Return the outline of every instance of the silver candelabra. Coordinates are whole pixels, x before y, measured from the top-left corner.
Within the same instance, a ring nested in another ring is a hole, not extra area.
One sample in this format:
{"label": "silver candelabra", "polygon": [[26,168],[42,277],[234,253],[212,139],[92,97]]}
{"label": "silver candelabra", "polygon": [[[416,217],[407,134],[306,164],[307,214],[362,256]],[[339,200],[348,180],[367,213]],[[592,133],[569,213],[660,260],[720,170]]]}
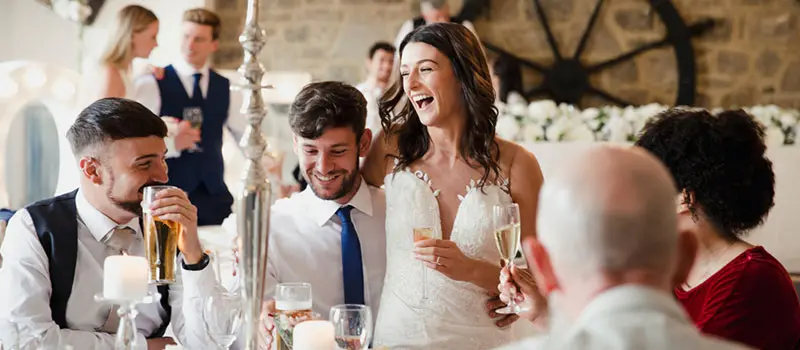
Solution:
{"label": "silver candelabra", "polygon": [[245,26],[239,40],[244,50],[244,61],[237,71],[245,78],[245,84],[240,86],[244,96],[243,112],[245,113],[248,123],[240,143],[247,159],[243,179],[243,186],[237,198],[236,210],[243,289],[242,297],[245,306],[244,323],[245,350],[258,350],[260,318],[262,307],[268,248],[269,218],[269,205],[271,201],[271,187],[263,168],[261,160],[267,145],[267,141],[261,131],[262,121],[267,113],[261,90],[268,87],[261,84],[265,69],[258,59],[258,55],[266,43],[265,33],[258,23],[259,0],[248,0]]}

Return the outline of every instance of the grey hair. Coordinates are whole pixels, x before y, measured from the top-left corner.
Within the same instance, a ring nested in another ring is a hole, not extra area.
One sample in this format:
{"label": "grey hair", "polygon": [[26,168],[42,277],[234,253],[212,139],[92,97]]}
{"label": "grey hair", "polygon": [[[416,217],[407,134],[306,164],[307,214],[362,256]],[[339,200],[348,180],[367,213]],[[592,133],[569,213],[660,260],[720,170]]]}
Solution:
{"label": "grey hair", "polygon": [[603,272],[612,274],[635,270],[645,270],[655,272],[666,277],[670,274],[677,248],[677,217],[675,205],[676,188],[665,167],[653,157],[646,153],[608,147],[603,147],[596,151],[590,152],[583,157],[580,165],[563,168],[561,173],[547,179],[541,189],[538,209],[537,228],[539,239],[549,252],[555,268],[580,279]]}

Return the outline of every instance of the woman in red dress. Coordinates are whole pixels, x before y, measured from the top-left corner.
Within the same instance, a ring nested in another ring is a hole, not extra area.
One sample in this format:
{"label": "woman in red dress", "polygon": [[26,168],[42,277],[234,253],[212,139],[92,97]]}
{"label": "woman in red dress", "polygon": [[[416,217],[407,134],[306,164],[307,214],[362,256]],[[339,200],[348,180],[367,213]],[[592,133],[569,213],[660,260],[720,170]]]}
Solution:
{"label": "woman in red dress", "polygon": [[754,246],[741,239],[752,228],[761,225],[774,204],[774,175],[771,161],[765,157],[764,128],[743,110],[727,111],[715,116],[704,110],[673,109],[658,116],[645,126],[637,145],[647,149],[661,159],[670,170],[680,191],[676,205],[679,216],[679,229],[693,231],[698,241],[698,248],[693,269],[684,284],[675,288],[674,292],[695,323],[703,332],[743,343],[762,350],[800,349],[800,302],[789,275],[783,266],[761,246]]}

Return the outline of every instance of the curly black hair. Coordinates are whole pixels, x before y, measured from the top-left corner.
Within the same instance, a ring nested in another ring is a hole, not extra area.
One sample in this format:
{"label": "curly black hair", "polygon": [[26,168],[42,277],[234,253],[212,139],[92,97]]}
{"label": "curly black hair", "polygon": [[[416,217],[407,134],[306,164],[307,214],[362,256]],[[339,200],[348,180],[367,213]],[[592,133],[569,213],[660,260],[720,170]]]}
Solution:
{"label": "curly black hair", "polygon": [[774,175],[771,161],[765,156],[764,127],[743,110],[731,110],[722,112],[715,116],[705,110],[695,109],[673,108],[656,116],[645,125],[636,144],[652,153],[667,166],[675,180],[678,189],[684,193],[683,201],[687,204],[694,218],[698,218],[698,208],[702,212],[702,216],[718,228],[723,237],[734,241],[751,229],[763,223],[774,204]]}

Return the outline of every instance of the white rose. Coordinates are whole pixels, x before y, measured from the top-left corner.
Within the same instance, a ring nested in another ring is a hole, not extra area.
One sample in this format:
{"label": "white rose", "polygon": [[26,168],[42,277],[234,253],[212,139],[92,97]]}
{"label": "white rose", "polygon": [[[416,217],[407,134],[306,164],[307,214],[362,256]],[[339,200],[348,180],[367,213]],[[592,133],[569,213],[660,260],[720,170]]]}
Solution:
{"label": "white rose", "polygon": [[563,139],[565,141],[595,141],[595,137],[593,132],[589,128],[586,124],[580,123],[582,124],[574,124],[570,129],[565,132]]}
{"label": "white rose", "polygon": [[507,103],[510,104],[519,104],[526,105],[527,103],[526,101],[520,94],[515,91],[511,91],[506,98]]}
{"label": "white rose", "polygon": [[520,116],[524,117],[527,116],[528,109],[526,105],[517,103],[518,104],[508,104],[507,107],[507,114],[509,114],[515,116]]}
{"label": "white rose", "polygon": [[502,138],[513,141],[517,139],[520,129],[518,124],[516,120],[513,116],[503,116],[499,117],[496,125],[496,133]]}
{"label": "white rose", "polygon": [[528,118],[539,121],[545,121],[549,119],[554,118],[558,115],[559,111],[557,106],[554,101],[548,100],[541,100],[532,102],[528,106]]}
{"label": "white rose", "polygon": [[595,131],[597,131],[600,127],[600,120],[596,119],[591,119],[593,120],[587,120],[586,123],[587,127],[592,130]]}
{"label": "white rose", "polygon": [[625,119],[621,117],[614,117],[610,118],[608,122],[604,128],[604,133],[607,137],[609,142],[627,142],[629,137],[633,132],[632,127],[630,122]]}
{"label": "white rose", "polygon": [[784,145],[785,139],[785,134],[781,129],[777,127],[772,126],[767,128],[765,138],[765,142],[767,147],[771,147],[780,146]]}
{"label": "white rose", "polygon": [[582,111],[581,112],[581,118],[585,121],[592,121],[597,120],[598,116],[599,117],[600,113],[599,109],[595,108],[588,108]]}
{"label": "white rose", "polygon": [[561,141],[566,131],[568,130],[569,126],[568,122],[566,118],[559,118],[554,120],[552,124],[546,128],[545,132],[545,136],[547,141]]}
{"label": "white rose", "polygon": [[527,123],[523,128],[523,141],[527,142],[531,142],[540,141],[544,138],[545,132],[541,125],[534,123]]}

